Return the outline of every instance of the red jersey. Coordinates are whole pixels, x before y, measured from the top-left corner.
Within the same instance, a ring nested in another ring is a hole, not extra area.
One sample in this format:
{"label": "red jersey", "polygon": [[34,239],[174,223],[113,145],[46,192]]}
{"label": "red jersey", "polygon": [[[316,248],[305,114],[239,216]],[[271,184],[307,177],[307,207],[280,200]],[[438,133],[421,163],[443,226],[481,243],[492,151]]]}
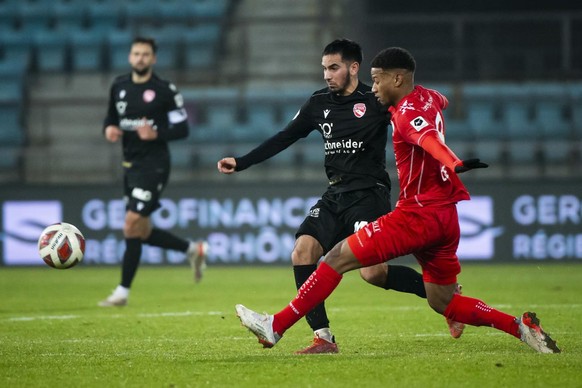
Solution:
{"label": "red jersey", "polygon": [[427,135],[434,135],[435,131],[444,143],[445,127],[442,111],[448,106],[448,101],[445,96],[436,91],[417,85],[412,92],[403,98],[396,107],[388,108],[392,115],[393,143],[397,170],[400,186],[400,194],[396,207],[418,207],[450,204],[470,199],[469,194],[455,172],[446,167],[422,148],[422,143]]}

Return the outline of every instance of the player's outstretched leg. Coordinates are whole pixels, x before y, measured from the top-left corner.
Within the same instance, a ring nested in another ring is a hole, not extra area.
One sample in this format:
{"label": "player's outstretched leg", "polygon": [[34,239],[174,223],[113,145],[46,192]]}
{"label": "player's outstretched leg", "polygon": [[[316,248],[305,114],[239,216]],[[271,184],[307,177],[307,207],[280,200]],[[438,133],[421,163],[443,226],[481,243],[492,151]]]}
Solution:
{"label": "player's outstretched leg", "polygon": [[272,327],[273,321],[273,315],[261,314],[247,308],[241,304],[237,304],[235,307],[237,315],[241,322],[241,324],[247,328],[257,337],[259,342],[266,348],[271,348],[280,340],[281,336],[274,332]]}
{"label": "player's outstretched leg", "polygon": [[519,332],[521,336],[521,340],[538,352],[543,353],[560,353],[561,351],[557,346],[556,342],[546,333],[543,331],[539,320],[534,312],[525,312],[519,320]]}

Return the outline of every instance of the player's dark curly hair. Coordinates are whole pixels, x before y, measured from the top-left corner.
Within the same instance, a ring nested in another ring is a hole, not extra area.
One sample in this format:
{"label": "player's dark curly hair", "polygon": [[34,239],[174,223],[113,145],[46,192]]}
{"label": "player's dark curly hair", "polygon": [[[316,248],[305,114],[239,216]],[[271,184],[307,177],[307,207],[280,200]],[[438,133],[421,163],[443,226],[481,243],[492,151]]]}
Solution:
{"label": "player's dark curly hair", "polygon": [[323,51],[322,56],[328,55],[339,54],[341,55],[343,61],[356,62],[361,64],[363,59],[363,54],[361,46],[357,42],[347,39],[343,38],[341,39],[337,39],[330,43],[325,47]]}
{"label": "player's dark curly hair", "polygon": [[416,68],[416,62],[410,52],[405,49],[398,47],[389,47],[379,52],[371,62],[371,68],[392,69],[405,69],[414,72]]}
{"label": "player's dark curly hair", "polygon": [[146,44],[150,45],[154,54],[157,52],[157,45],[155,39],[141,36],[138,36],[133,39],[132,44]]}

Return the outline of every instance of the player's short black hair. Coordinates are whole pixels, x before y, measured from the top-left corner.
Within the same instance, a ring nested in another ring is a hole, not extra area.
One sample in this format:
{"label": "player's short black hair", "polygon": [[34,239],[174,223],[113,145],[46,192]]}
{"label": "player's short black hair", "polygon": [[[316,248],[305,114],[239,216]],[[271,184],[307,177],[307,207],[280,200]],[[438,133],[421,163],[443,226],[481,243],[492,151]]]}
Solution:
{"label": "player's short black hair", "polygon": [[343,38],[341,39],[337,39],[330,43],[325,47],[323,51],[322,56],[328,55],[339,54],[341,55],[343,61],[347,61],[356,62],[361,65],[363,58],[363,54],[361,46],[357,42],[347,39]]}
{"label": "player's short black hair", "polygon": [[157,44],[155,40],[156,39],[140,36],[138,36],[134,38],[132,42],[132,46],[135,44],[146,44],[150,45],[152,49],[154,54],[156,54],[157,50]]}
{"label": "player's short black hair", "polygon": [[371,62],[371,68],[392,69],[405,69],[414,72],[416,68],[416,63],[414,58],[410,52],[403,48],[397,47],[389,47],[379,52]]}

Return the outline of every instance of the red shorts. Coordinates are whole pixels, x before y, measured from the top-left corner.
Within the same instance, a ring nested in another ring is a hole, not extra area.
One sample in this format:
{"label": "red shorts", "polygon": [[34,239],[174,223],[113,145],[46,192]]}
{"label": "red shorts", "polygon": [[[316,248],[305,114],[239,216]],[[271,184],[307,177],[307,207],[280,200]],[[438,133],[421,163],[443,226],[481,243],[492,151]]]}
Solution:
{"label": "red shorts", "polygon": [[401,209],[397,207],[394,211],[383,216],[358,231],[347,239],[349,245],[355,256],[363,266],[369,266],[381,263],[408,254],[413,254],[422,268],[424,281],[443,285],[455,283],[460,272],[460,265],[456,253],[460,237],[460,232],[456,204],[445,206]]}

